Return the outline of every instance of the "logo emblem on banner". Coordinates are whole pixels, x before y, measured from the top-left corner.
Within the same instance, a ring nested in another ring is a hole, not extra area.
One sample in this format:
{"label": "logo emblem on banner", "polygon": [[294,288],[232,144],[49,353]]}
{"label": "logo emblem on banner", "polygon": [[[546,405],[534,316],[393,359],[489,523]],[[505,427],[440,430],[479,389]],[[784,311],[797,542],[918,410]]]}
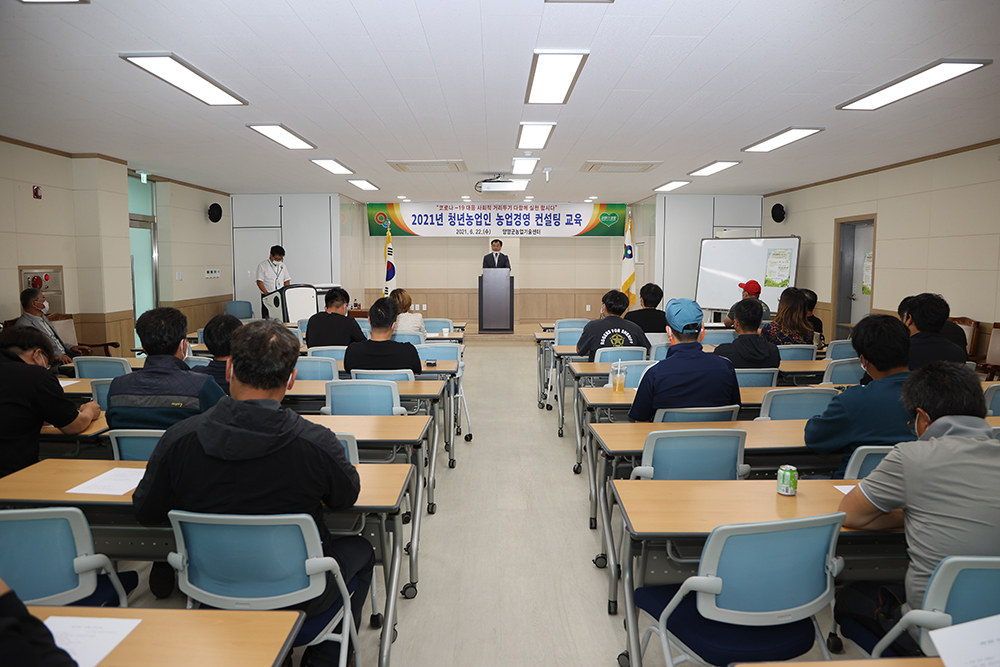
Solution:
{"label": "logo emblem on banner", "polygon": [[378,212],[375,216],[376,223],[385,228],[388,229],[389,227],[390,220],[388,216],[385,212]]}
{"label": "logo emblem on banner", "polygon": [[605,212],[600,214],[599,219],[600,222],[608,226],[612,226],[619,221],[619,217],[617,213],[611,212]]}

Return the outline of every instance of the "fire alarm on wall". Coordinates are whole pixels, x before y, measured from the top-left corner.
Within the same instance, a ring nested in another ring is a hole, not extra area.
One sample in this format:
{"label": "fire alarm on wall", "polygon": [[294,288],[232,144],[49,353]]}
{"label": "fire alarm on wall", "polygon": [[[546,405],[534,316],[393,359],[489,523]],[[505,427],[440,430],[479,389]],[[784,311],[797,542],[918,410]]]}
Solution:
{"label": "fire alarm on wall", "polygon": [[32,185],[32,190],[33,198],[36,199],[42,199],[42,196],[40,186],[34,185],[33,187]]}

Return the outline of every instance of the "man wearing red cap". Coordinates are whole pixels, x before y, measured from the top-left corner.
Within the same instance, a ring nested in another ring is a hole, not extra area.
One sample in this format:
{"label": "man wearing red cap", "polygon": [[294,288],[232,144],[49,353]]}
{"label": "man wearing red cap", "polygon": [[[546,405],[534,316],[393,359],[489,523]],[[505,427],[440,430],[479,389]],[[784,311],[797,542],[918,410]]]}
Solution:
{"label": "man wearing red cap", "polygon": [[[742,295],[742,299],[757,299],[761,303],[763,311],[762,322],[766,322],[771,320],[771,314],[769,308],[766,303],[760,300],[761,288],[760,284],[755,280],[750,280],[745,283],[739,283],[739,287],[743,290]],[[731,308],[723,321],[726,327],[733,327],[734,315],[733,308]]]}

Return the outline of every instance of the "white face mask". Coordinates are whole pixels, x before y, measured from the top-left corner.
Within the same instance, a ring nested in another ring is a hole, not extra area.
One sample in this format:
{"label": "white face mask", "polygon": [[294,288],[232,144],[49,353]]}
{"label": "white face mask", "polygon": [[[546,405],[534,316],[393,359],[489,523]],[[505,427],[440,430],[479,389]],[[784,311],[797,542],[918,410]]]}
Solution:
{"label": "white face mask", "polygon": [[46,301],[43,305],[41,309],[40,309],[43,314],[48,314],[50,311],[50,304]]}

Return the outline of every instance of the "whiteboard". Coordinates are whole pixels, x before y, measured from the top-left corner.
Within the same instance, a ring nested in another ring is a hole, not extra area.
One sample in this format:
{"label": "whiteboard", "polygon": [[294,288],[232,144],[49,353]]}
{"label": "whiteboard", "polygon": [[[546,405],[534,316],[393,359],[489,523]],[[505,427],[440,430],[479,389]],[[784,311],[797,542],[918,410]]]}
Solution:
{"label": "whiteboard", "polygon": [[[788,286],[795,286],[800,243],[800,237],[783,237],[702,239],[696,293],[696,300],[703,309],[727,310],[741,298],[742,292],[738,285],[752,279],[763,285],[761,299],[767,304],[772,313],[776,313],[781,292]],[[772,287],[768,282],[776,283]]]}

